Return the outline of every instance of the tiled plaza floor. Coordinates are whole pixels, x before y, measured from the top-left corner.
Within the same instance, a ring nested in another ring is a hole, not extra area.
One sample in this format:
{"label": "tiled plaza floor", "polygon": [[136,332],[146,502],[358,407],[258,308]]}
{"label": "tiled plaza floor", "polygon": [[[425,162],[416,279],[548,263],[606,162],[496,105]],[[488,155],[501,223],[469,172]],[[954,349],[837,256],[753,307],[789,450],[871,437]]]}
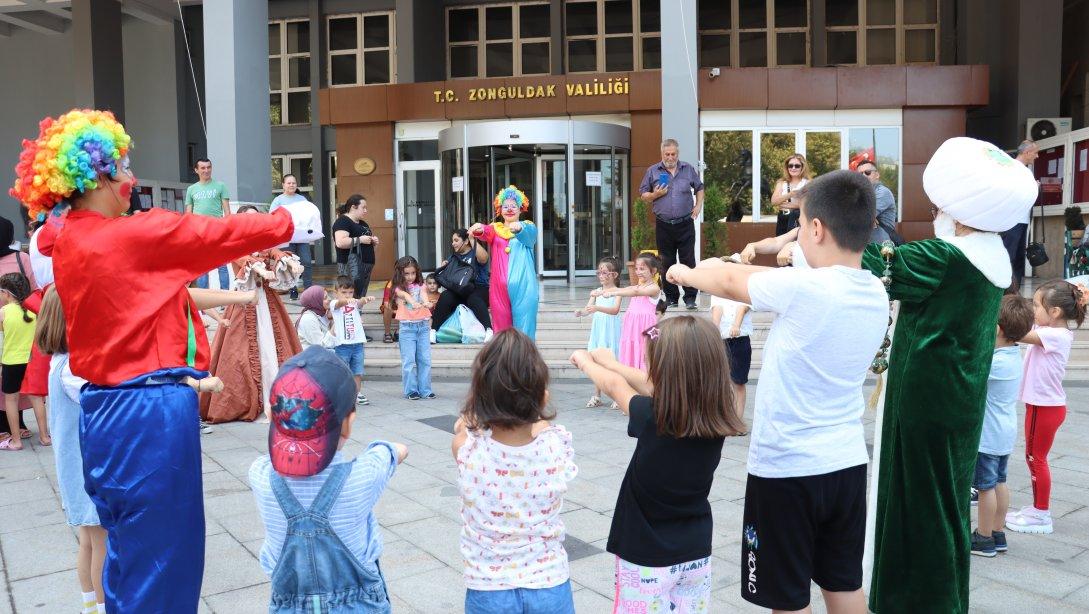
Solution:
{"label": "tiled plaza floor", "polygon": [[[381,559],[396,612],[460,612],[464,593],[458,544],[459,516],[455,466],[450,454],[450,426],[468,386],[464,382],[436,381],[437,401],[401,401],[398,381],[378,381],[365,384],[373,404],[360,410],[348,453],[356,454],[373,438],[405,442],[411,449],[407,462],[398,469],[376,510],[386,546]],[[1089,609],[1089,398],[1084,382],[1068,386],[1071,405],[1067,421],[1059,433],[1052,458],[1056,531],[1052,536],[1009,535],[1010,553],[991,560],[972,559],[972,610],[980,612],[1084,612]],[[76,544],[74,532],[65,525],[56,490],[52,451],[32,441],[22,453],[0,452],[0,612],[51,613],[74,611],[79,592],[74,567]],[[563,511],[577,610],[586,613],[610,613],[613,590],[613,556],[603,552],[617,491],[635,441],[626,437],[624,419],[616,410],[582,408],[591,388],[582,381],[563,381],[552,385],[552,404],[559,414],[556,421],[573,432],[579,475],[571,484]],[[264,533],[245,479],[251,462],[266,449],[267,426],[255,424],[217,425],[214,434],[202,436],[208,541],[201,611],[234,614],[267,611],[268,583],[255,558]],[[739,542],[748,438],[728,439],[711,495],[715,518],[713,612],[759,611],[740,600]],[[1030,503],[1029,477],[1018,449],[1010,463],[1014,507]],[[816,611],[823,611],[818,591],[814,591]]]}

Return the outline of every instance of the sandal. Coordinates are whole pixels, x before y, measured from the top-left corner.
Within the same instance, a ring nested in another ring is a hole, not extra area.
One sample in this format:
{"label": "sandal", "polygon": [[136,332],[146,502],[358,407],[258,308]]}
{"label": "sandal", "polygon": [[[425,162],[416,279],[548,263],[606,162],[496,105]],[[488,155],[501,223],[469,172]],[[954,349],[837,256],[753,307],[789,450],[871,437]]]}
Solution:
{"label": "sandal", "polygon": [[615,402],[614,401],[610,407],[610,409],[618,410],[620,409],[618,403]]}
{"label": "sandal", "polygon": [[41,437],[39,437],[39,444],[44,447],[48,447],[52,445],[52,442],[51,437],[47,437],[44,439]]}
{"label": "sandal", "polygon": [[15,451],[22,450],[22,446],[16,447],[12,446],[13,438],[9,438],[0,442],[0,450]]}
{"label": "sandal", "polygon": [[392,334],[388,333],[386,333],[383,338],[383,342],[389,344],[394,342],[394,340]]}
{"label": "sandal", "polygon": [[23,439],[29,439],[31,436],[31,431],[28,429],[21,429],[20,432],[20,438]]}
{"label": "sandal", "polygon": [[603,405],[603,403],[599,397],[595,395],[592,395],[584,407],[588,408],[592,408],[599,407]]}

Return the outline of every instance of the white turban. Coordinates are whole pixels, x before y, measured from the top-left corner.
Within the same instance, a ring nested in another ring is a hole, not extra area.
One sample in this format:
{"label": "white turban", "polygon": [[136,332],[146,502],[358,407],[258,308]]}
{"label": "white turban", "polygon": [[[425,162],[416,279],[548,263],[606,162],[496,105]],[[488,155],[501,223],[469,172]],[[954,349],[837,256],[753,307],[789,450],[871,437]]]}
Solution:
{"label": "white turban", "polygon": [[1029,169],[992,144],[967,137],[955,137],[944,142],[937,150],[928,163],[923,176],[924,190],[934,205],[963,225],[986,232],[1002,232],[1025,220],[1038,194],[1037,182]]}

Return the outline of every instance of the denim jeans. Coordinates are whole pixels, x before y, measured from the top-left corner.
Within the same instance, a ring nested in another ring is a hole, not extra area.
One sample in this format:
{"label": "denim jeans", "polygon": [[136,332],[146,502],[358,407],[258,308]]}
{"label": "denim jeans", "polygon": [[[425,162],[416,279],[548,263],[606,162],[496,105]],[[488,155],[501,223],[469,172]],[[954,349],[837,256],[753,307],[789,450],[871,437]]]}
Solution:
{"label": "denim jeans", "polygon": [[466,614],[518,613],[523,614],[575,614],[570,583],[569,580],[560,585],[544,589],[532,589],[520,588],[491,591],[468,589],[466,593],[464,608]]}
{"label": "denim jeans", "polygon": [[[217,268],[220,282],[220,289],[225,290],[231,290],[227,266],[224,265]],[[194,283],[195,287],[206,289],[209,287],[209,279],[207,273],[197,278]]]}
{"label": "denim jeans", "polygon": [[426,319],[416,321],[399,321],[399,346],[402,365],[402,376],[403,392],[406,397],[414,392],[425,397],[432,393],[431,384],[431,362],[430,327]]}
{"label": "denim jeans", "polygon": [[302,280],[304,290],[312,285],[312,248],[310,243],[289,243],[289,251],[298,256],[303,267]]}

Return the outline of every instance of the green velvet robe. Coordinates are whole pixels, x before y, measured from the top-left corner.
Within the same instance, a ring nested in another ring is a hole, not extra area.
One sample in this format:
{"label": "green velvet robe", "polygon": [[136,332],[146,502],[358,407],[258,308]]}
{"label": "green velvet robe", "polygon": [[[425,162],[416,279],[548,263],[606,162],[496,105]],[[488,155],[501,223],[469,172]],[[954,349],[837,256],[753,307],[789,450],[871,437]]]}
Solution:
{"label": "green velvet robe", "polygon": [[[902,301],[891,351],[883,422],[877,499],[874,567],[870,592],[870,610],[879,614],[903,612],[954,614],[968,612],[970,541],[970,491],[979,444],[1000,301],[1003,293],[970,262],[961,250],[940,238],[908,243],[898,248],[892,262],[890,298]],[[864,253],[863,266],[881,277],[886,266],[876,243]]]}

